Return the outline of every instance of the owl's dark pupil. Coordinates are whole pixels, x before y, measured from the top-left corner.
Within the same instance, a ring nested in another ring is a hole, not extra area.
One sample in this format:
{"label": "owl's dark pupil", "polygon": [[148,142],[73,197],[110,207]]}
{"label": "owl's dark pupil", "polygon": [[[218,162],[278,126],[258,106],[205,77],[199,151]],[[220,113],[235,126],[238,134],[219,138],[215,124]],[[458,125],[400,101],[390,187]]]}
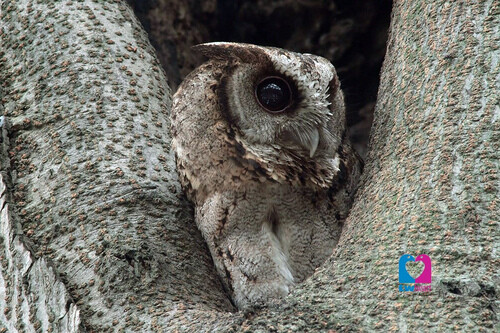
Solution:
{"label": "owl's dark pupil", "polygon": [[288,83],[284,79],[277,77],[268,77],[263,80],[257,85],[256,90],[256,96],[258,101],[267,111],[274,112],[280,112],[285,110],[291,103],[291,99],[292,95],[290,87]]}

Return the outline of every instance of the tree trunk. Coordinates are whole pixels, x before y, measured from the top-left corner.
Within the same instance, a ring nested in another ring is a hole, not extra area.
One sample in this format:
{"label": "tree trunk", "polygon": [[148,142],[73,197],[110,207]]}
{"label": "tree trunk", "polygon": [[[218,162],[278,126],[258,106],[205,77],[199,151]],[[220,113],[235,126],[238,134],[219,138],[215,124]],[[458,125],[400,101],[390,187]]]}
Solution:
{"label": "tree trunk", "polygon": [[[0,97],[4,123],[2,127],[1,173],[0,332],[150,331],[343,331],[498,330],[498,247],[500,243],[499,169],[500,4],[496,1],[398,1],[394,4],[388,48],[383,70],[366,167],[357,197],[336,252],[312,277],[296,288],[279,306],[248,313],[236,312],[224,293],[203,240],[193,223],[192,211],[181,192],[170,147],[169,125],[170,91],[153,50],[129,7],[121,2],[0,1]],[[398,259],[403,254],[428,254],[432,261],[432,291],[423,293],[398,291]]]}
{"label": "tree trunk", "polygon": [[[5,221],[4,247],[2,271],[6,301],[0,310],[0,324],[23,331],[21,324],[39,326],[57,331],[65,312],[58,309],[46,309],[53,319],[45,326],[43,315],[34,303],[29,310],[21,306],[24,295],[16,290],[26,290],[28,300],[43,292],[27,280],[35,267],[24,263],[28,259],[16,252],[8,252],[11,244],[31,242],[35,257],[51,263],[79,311],[81,324],[88,330],[97,332],[125,328],[138,332],[166,326],[187,308],[230,311],[232,306],[223,291],[202,238],[193,222],[191,209],[181,192],[170,147],[169,125],[170,91],[152,48],[129,7],[121,2],[60,2],[4,1],[1,6],[2,52],[1,56],[2,110],[10,124],[8,154],[10,162],[3,160],[9,195],[4,210],[9,212],[9,221]],[[53,303],[66,305],[66,294],[52,293]],[[17,267],[20,271],[18,279],[9,272]],[[52,282],[45,279],[45,289],[50,290]]]}

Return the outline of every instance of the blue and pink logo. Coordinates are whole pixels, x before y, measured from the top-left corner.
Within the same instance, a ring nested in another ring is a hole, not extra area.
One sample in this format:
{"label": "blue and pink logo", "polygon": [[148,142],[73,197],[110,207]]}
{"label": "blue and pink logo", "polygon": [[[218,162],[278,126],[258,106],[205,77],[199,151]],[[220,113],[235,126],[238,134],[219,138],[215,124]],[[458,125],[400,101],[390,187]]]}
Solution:
{"label": "blue and pink logo", "polygon": [[[422,254],[418,255],[416,259],[411,255],[405,254],[400,257],[399,262],[399,291],[420,292],[424,292],[431,291],[432,272],[431,261],[430,257],[426,254]],[[417,278],[413,278],[407,271],[406,267],[406,263],[411,262],[416,262],[419,261],[423,262],[425,266],[423,271]]]}

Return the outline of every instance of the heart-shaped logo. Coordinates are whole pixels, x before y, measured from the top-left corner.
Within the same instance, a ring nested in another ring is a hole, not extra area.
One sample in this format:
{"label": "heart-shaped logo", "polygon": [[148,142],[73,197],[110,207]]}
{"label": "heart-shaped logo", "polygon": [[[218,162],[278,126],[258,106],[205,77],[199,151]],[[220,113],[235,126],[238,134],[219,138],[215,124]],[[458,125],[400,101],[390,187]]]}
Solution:
{"label": "heart-shaped logo", "polygon": [[422,273],[425,267],[425,265],[423,262],[417,261],[407,261],[405,267],[410,276],[414,278],[414,279],[419,277]]}
{"label": "heart-shaped logo", "polygon": [[[416,259],[411,255],[405,254],[400,257],[399,262],[399,283],[411,284],[412,283],[431,283],[432,278],[431,277],[432,273],[431,260],[429,256],[425,254],[419,254]],[[411,264],[417,262],[422,262],[424,265],[423,271],[419,268],[422,266],[413,264]],[[407,270],[407,263],[409,263],[408,269],[414,274],[410,275]],[[412,275],[418,277],[414,278],[413,279]]]}

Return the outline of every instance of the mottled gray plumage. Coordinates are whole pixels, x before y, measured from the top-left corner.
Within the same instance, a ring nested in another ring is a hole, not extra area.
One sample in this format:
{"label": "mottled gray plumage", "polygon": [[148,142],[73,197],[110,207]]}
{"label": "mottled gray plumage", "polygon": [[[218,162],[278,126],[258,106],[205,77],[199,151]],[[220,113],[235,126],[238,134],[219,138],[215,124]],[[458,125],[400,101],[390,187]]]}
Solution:
{"label": "mottled gray plumage", "polygon": [[[345,131],[345,111],[342,92],[334,67],[325,59],[314,55],[294,53],[282,49],[235,43],[209,43],[194,47],[211,59],[187,76],[174,96],[172,115],[172,136],[181,181],[188,196],[195,204],[196,222],[207,243],[219,274],[236,305],[241,309],[263,304],[287,294],[293,286],[310,276],[332,252],[338,241],[342,226],[351,204],[356,182],[361,170],[361,162],[347,142]],[[261,103],[255,88],[263,78],[279,78],[288,84],[292,97],[288,107],[283,112],[269,112]]]}

